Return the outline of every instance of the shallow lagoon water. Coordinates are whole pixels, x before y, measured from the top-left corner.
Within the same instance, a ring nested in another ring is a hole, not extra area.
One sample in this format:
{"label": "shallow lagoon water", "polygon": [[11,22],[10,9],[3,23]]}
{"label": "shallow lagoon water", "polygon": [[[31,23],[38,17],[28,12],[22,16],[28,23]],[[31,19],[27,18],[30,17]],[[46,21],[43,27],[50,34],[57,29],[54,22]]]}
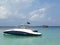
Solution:
{"label": "shallow lagoon water", "polygon": [[60,45],[60,28],[54,27],[56,28],[38,28],[40,27],[36,28],[37,27],[33,28],[34,29],[35,29],[42,33],[42,36],[23,36],[11,35],[6,34],[2,33],[5,32],[3,31],[7,29],[0,29],[0,45]]}

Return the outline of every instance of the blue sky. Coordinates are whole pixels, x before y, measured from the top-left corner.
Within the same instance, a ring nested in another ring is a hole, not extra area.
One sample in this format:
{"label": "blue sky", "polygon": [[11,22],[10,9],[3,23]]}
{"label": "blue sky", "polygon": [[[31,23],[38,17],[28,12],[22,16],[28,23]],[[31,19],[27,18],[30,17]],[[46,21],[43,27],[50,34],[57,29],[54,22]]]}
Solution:
{"label": "blue sky", "polygon": [[17,25],[26,24],[27,20],[28,21],[32,24],[29,25],[34,25],[38,26],[43,25],[58,26],[60,26],[60,0],[0,0],[0,26],[12,26],[16,25],[17,27]]}

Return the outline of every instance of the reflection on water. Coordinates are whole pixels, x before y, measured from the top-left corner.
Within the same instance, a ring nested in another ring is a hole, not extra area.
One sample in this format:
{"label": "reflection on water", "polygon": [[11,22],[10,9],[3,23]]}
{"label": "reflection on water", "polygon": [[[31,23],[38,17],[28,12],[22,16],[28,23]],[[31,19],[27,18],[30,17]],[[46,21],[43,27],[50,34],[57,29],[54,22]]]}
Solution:
{"label": "reflection on water", "polygon": [[41,38],[43,36],[23,36],[17,35],[7,34],[3,34],[3,37],[6,38]]}
{"label": "reflection on water", "polygon": [[3,36],[4,42],[2,42],[6,44],[4,45],[9,45],[7,44],[12,45],[33,45],[34,44],[35,45],[35,41],[40,39],[42,36],[21,36],[15,35],[3,34]]}

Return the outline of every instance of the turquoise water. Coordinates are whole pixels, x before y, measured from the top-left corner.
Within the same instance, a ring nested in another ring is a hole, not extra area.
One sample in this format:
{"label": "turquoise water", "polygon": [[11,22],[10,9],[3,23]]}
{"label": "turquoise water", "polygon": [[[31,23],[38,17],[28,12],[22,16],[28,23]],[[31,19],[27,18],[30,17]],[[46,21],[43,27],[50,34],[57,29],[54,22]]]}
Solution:
{"label": "turquoise water", "polygon": [[53,28],[32,28],[35,29],[42,33],[42,36],[36,36],[38,37],[34,36],[21,36],[11,35],[3,34],[3,31],[6,29],[0,29],[0,45],[60,45],[60,28],[55,28],[57,27]]}

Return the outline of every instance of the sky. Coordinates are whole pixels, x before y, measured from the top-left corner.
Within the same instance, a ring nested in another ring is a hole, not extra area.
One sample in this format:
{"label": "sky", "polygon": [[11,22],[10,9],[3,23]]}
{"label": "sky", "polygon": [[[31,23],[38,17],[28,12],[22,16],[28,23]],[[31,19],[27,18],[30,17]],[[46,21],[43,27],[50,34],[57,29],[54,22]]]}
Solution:
{"label": "sky", "polygon": [[27,21],[31,23],[30,25],[35,26],[47,25],[52,26],[60,26],[60,0],[0,0],[0,26],[18,26],[16,25],[26,24]]}

